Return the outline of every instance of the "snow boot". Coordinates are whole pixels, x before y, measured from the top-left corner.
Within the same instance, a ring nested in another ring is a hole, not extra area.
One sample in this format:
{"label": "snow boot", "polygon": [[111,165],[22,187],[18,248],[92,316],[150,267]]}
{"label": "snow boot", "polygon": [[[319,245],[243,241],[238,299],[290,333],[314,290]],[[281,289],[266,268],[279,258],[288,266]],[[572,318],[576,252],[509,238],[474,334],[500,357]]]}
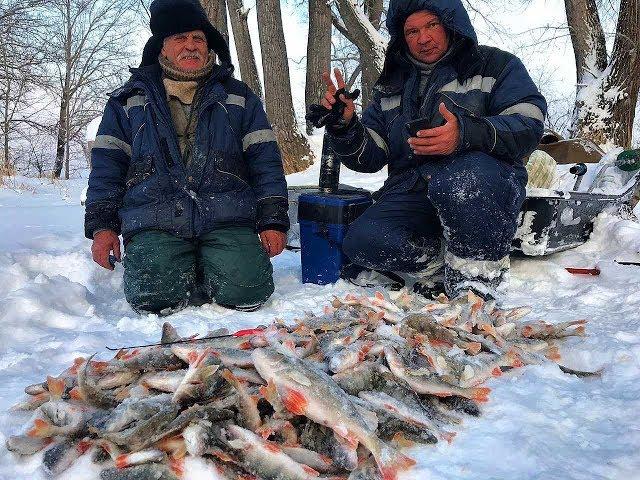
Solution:
{"label": "snow boot", "polygon": [[393,291],[400,291],[405,285],[405,280],[399,275],[393,272],[381,270],[370,269],[353,264],[346,264],[342,268],[340,277],[354,285],[367,288],[387,288]]}

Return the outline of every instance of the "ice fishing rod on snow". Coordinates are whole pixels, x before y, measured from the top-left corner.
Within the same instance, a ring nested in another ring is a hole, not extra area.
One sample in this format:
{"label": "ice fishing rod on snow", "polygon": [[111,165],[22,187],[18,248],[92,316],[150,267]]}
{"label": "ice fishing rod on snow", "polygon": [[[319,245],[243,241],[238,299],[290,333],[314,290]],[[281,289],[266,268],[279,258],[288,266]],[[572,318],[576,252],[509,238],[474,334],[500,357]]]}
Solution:
{"label": "ice fishing rod on snow", "polygon": [[125,350],[135,348],[140,348],[156,346],[164,346],[176,344],[187,343],[223,338],[234,337],[240,337],[262,333],[265,329],[261,327],[246,329],[240,330],[230,334],[219,335],[196,338],[189,338],[175,341],[136,345],[117,347],[104,346],[107,350],[114,351]]}

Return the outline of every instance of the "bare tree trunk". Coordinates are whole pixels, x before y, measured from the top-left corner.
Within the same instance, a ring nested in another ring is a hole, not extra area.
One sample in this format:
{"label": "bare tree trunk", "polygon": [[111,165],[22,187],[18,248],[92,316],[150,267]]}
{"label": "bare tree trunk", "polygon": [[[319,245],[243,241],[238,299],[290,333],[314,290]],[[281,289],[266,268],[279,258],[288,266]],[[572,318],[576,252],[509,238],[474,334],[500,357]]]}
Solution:
{"label": "bare tree trunk", "polygon": [[[373,88],[379,77],[380,72],[370,68],[365,68],[362,72],[362,78],[361,82],[362,86],[362,104],[364,108],[371,101]],[[365,12],[372,26],[377,30],[379,30],[381,25],[381,19],[383,8],[383,0],[365,0]],[[361,50],[360,55],[362,59],[363,54]]]}
{"label": "bare tree trunk", "polygon": [[636,0],[621,0],[616,36],[610,62],[602,75],[580,91],[576,100],[578,111],[575,127],[577,135],[592,139],[596,143],[607,147],[616,146],[631,147],[633,125],[640,84],[640,2]]}
{"label": "bare tree trunk", "polygon": [[[69,128],[66,129],[65,148],[65,178],[67,181],[70,177],[70,143]],[[66,118],[66,124],[69,125],[70,123],[69,118]],[[68,114],[68,108],[67,111]]]}
{"label": "bare tree trunk", "polygon": [[360,53],[360,64],[362,68],[362,105],[365,109],[371,99],[372,87],[379,77],[383,67],[387,42],[378,32],[369,19],[354,0],[335,0],[343,23],[340,30],[358,49]]}
{"label": "bare tree trunk", "polygon": [[2,125],[3,141],[4,173],[9,176],[11,169],[10,146],[9,144],[10,124],[9,112],[10,104],[9,106],[11,91],[10,86],[10,82],[7,81],[7,86],[4,99]]}
{"label": "bare tree trunk", "polygon": [[9,147],[10,123],[10,100],[12,93],[10,77],[12,73],[9,70],[9,64],[6,53],[6,46],[4,42],[0,42],[0,50],[2,57],[3,78],[5,83],[5,87],[2,92],[4,96],[3,101],[2,121],[3,147],[4,169],[4,173],[8,175],[11,170],[10,154]]}
{"label": "bare tree trunk", "polygon": [[286,47],[282,25],[281,13],[279,0],[259,0],[257,4],[257,17],[262,56],[266,111],[272,125],[282,152],[285,174],[305,170],[314,158],[306,138],[299,132],[292,101],[290,79]]}
{"label": "bare tree trunk", "polygon": [[71,51],[72,33],[73,33],[71,5],[69,0],[65,0],[63,4],[63,13],[65,22],[66,32],[64,40],[64,75],[63,88],[61,94],[57,139],[56,158],[53,173],[54,178],[60,178],[64,162],[67,140],[69,138],[68,131],[70,127],[68,123],[69,118],[71,69],[72,56]]}
{"label": "bare tree trunk", "polygon": [[11,170],[11,165],[9,153],[9,132],[5,125],[3,129],[4,145],[3,143],[4,166],[4,174],[10,175]]}
{"label": "bare tree trunk", "polygon": [[376,30],[379,30],[381,26],[381,19],[383,11],[383,0],[365,0],[364,4],[365,12],[371,23]]}
{"label": "bare tree trunk", "polygon": [[[305,105],[307,109],[311,104],[318,103],[325,90],[325,85],[321,76],[324,71],[330,71],[331,63],[331,40],[332,28],[331,11],[325,0],[309,0],[309,28],[307,50],[307,62],[305,92]],[[306,128],[307,134],[311,135],[313,132],[313,125],[307,121]]]}
{"label": "bare tree trunk", "polygon": [[226,0],[200,0],[206,12],[209,19],[213,25],[223,36],[226,42],[229,43],[229,37],[226,12]]}
{"label": "bare tree trunk", "polygon": [[59,113],[59,120],[57,132],[56,154],[56,158],[53,171],[53,178],[60,178],[64,164],[65,154],[66,139],[67,123],[66,125],[68,104],[66,96],[62,97]]}
{"label": "bare tree trunk", "polygon": [[565,7],[568,25],[574,51],[576,67],[577,83],[579,88],[590,81],[600,76],[607,66],[607,55],[605,38],[598,11],[596,0],[565,0]]}
{"label": "bare tree trunk", "polygon": [[241,78],[257,96],[263,98],[262,88],[259,77],[257,66],[249,32],[247,19],[249,10],[243,6],[243,0],[228,0],[229,15],[238,57]]}

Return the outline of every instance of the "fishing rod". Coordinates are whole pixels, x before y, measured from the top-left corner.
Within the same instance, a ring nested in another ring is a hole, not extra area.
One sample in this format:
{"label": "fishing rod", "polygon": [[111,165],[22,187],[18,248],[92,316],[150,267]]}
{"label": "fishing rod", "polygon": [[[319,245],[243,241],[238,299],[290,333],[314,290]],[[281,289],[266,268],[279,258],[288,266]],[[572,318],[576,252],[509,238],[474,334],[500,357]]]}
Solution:
{"label": "fishing rod", "polygon": [[187,343],[223,338],[236,337],[241,337],[263,333],[266,328],[259,327],[255,328],[240,330],[230,334],[212,336],[197,338],[190,338],[168,342],[165,342],[146,344],[118,347],[113,347],[105,346],[106,349],[110,351],[116,351],[123,350],[156,346],[164,346],[176,344]]}

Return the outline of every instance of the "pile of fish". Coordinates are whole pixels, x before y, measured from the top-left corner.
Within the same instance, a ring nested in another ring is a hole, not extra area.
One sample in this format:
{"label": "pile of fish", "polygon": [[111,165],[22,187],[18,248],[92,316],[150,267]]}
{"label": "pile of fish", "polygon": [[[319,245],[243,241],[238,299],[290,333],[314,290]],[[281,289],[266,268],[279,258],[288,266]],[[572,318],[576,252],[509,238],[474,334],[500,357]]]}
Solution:
{"label": "pile of fish", "polygon": [[479,385],[516,367],[560,359],[556,339],[585,333],[584,320],[555,324],[521,321],[531,308],[502,309],[470,293],[451,302],[443,295],[432,301],[401,291],[386,297],[379,293],[372,297],[348,295],[343,299],[336,298],[320,317],[309,314],[289,325],[279,321],[250,331],[228,335],[224,329],[209,333],[204,337],[181,338],[170,324],[164,324],[161,344],[119,350],[112,360],[78,359],[60,375],[26,388],[27,399],[13,409],[34,411],[22,434],[8,437],[7,448],[19,455],[30,455],[43,450],[43,468],[51,477],[60,474],[84,453],[101,466],[101,480],[178,479],[184,474],[185,456],[202,456],[223,479],[310,480],[317,478],[391,480],[416,462],[399,450],[407,446],[453,440],[456,428],[466,415],[479,416],[479,404],[487,401],[491,389]]}

